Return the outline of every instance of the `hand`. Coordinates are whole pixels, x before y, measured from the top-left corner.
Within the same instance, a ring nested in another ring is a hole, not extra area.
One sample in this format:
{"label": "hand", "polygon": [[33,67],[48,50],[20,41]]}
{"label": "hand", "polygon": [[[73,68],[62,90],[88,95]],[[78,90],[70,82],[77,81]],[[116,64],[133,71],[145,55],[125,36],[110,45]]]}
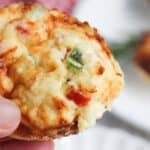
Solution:
{"label": "hand", "polygon": [[42,4],[46,7],[50,9],[53,8],[57,8],[63,11],[70,13],[76,2],[76,0],[0,0],[0,8],[1,8],[14,2],[22,2],[20,1],[27,2],[37,2]]}
{"label": "hand", "polygon": [[52,141],[42,142],[29,142],[13,140],[5,141],[4,143],[4,138],[8,136],[16,129],[20,122],[21,118],[20,112],[17,106],[10,100],[8,100],[2,97],[0,97],[0,137],[2,142],[0,144],[0,150],[53,150],[53,145]]}

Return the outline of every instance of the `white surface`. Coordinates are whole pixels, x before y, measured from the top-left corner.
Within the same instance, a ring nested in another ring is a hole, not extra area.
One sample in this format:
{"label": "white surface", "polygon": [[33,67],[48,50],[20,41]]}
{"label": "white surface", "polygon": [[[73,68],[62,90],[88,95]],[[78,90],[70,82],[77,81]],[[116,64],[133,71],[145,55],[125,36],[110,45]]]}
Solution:
{"label": "white surface", "polygon": [[123,38],[125,35],[141,31],[143,31],[143,29],[147,29],[147,31],[150,27],[149,25],[150,23],[150,1],[148,0],[79,0],[79,4],[75,13],[75,17],[76,16],[82,20],[86,20],[90,22],[93,26],[97,27],[100,31],[105,37],[113,38]]}
{"label": "white surface", "polygon": [[[110,39],[121,40],[125,38],[130,34],[150,29],[150,2],[147,0],[80,0],[78,8],[75,13],[75,15],[82,20],[87,20],[94,26],[98,28],[102,35]],[[131,58],[127,57],[121,60],[121,62],[126,78],[126,84],[125,88],[118,99],[114,105],[113,110],[115,114],[139,127],[150,131],[150,118],[149,120],[150,112],[150,82],[146,83],[137,73],[136,69],[134,67],[133,63],[131,62]]]}
{"label": "white surface", "polygon": [[140,138],[138,138],[125,132],[120,130],[107,128],[100,126],[88,130],[78,135],[77,135],[70,137],[65,138],[55,141],[55,150],[149,150],[150,144],[142,139]]}
{"label": "white surface", "polygon": [[150,132],[150,118],[149,120],[150,112],[150,81],[146,80],[142,75],[137,72],[140,71],[136,68],[132,61],[132,55],[130,55],[130,56],[122,58],[120,61],[120,63],[124,71],[125,75],[125,79],[126,83],[125,87],[117,101],[115,101],[113,107],[112,106],[113,111],[115,114],[133,124]]}

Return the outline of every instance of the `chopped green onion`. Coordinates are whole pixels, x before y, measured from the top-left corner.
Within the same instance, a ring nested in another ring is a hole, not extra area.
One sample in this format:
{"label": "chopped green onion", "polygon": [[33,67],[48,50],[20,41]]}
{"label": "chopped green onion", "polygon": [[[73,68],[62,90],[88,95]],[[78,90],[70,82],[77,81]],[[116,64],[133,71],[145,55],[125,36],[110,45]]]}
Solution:
{"label": "chopped green onion", "polygon": [[82,55],[80,51],[76,48],[74,48],[68,56],[67,59],[67,64],[69,68],[72,67],[70,68],[77,69],[82,69],[83,65]]}

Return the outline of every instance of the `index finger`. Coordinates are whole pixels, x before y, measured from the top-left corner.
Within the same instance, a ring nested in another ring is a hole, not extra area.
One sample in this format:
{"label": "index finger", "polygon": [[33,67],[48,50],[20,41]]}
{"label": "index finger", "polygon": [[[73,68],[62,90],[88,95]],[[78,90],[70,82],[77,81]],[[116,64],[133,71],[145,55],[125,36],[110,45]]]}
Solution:
{"label": "index finger", "polygon": [[12,132],[16,129],[19,124],[21,119],[21,115],[18,107],[12,102],[2,97],[0,97],[0,138],[6,137],[7,136],[11,134],[12,134]]}

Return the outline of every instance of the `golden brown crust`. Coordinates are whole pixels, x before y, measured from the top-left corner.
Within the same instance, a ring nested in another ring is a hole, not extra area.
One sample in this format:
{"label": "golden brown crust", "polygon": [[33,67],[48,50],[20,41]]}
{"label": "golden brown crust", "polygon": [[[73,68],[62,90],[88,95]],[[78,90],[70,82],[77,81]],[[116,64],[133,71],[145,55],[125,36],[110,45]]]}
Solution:
{"label": "golden brown crust", "polygon": [[33,130],[22,124],[20,124],[17,130],[11,137],[11,138],[15,138],[15,139],[31,141],[36,140],[47,140],[52,139],[59,138],[73,134],[77,134],[78,132],[77,122],[75,120],[72,124],[68,125],[61,126],[56,128],[47,129],[47,132],[46,130],[44,131],[41,130],[40,132],[39,130],[37,131]]}

